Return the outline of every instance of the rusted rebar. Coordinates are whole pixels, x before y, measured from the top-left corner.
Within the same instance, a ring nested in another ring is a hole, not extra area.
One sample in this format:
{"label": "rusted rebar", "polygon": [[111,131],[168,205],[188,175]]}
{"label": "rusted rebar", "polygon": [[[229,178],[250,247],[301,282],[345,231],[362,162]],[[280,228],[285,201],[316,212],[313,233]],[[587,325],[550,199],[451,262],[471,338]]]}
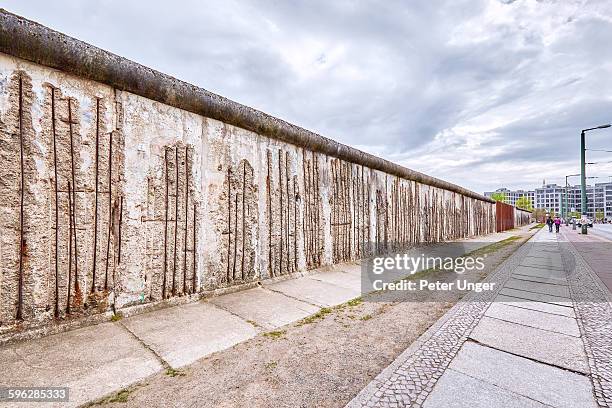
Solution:
{"label": "rusted rebar", "polygon": [[245,237],[246,225],[245,221],[246,217],[245,208],[246,184],[246,159],[243,163],[243,171],[242,194],[242,225],[241,227],[242,231],[241,266],[241,278],[244,282],[245,278],[245,272],[244,268],[245,256]]}
{"label": "rusted rebar", "polygon": [[272,256],[272,230],[273,226],[272,213],[271,181],[271,151],[267,149],[267,169],[266,186],[267,198],[268,220],[268,267],[269,277],[273,277]]}
{"label": "rusted rebar", "polygon": [[100,120],[100,98],[96,98],[96,119],[95,142],[95,172],[94,215],[93,249],[92,276],[91,290],[92,294],[96,288],[97,255],[97,246],[98,224],[98,205],[99,183],[99,142]]}
{"label": "rusted rebar", "polygon": [[70,145],[71,167],[72,191],[72,203],[73,207],[72,211],[73,221],[74,246],[75,264],[74,268],[75,270],[75,293],[79,293],[78,270],[78,249],[77,236],[76,213],[77,208],[76,199],[76,194],[75,190],[77,189],[76,178],[76,173],[74,160],[73,123],[71,98],[68,98],[68,115],[69,133]]}
{"label": "rusted rebar", "polygon": [[20,229],[19,258],[18,291],[17,307],[16,316],[16,320],[23,320],[23,296],[24,274],[23,268],[25,251],[26,249],[24,235],[24,195],[25,191],[24,158],[24,146],[23,123],[23,78],[20,73],[18,81],[18,121],[20,145],[20,215],[19,219]]}
{"label": "rusted rebar", "polygon": [[187,294],[187,246],[188,224],[188,210],[189,188],[189,180],[188,157],[188,148],[189,147],[185,146],[185,213],[184,236],[184,253],[183,276],[183,294]]}
{"label": "rusted rebar", "polygon": [[57,135],[55,105],[55,88],[51,86],[51,122],[53,146],[54,179],[55,207],[55,292],[54,315],[55,319],[59,317],[59,200],[58,185],[57,162],[57,150],[56,141]]}
{"label": "rusted rebar", "polygon": [[238,224],[238,203],[239,199],[238,197],[238,193],[236,193],[235,198],[235,204],[234,215],[235,213],[234,222],[234,240],[233,257],[232,276],[232,280],[235,281],[236,279],[236,272],[237,250],[237,242],[238,236],[237,232]]}
{"label": "rusted rebar", "polygon": [[72,211],[72,194],[70,181],[68,181],[68,207],[69,229],[69,239],[68,262],[68,283],[67,290],[66,309],[66,313],[68,316],[71,312],[70,299],[71,295],[72,279],[72,242],[73,234]]}
{"label": "rusted rebar", "polygon": [[119,264],[121,263],[121,259],[122,237],[122,229],[123,207],[123,195],[121,195],[120,198],[120,209],[118,231],[118,250],[117,263]]}
{"label": "rusted rebar", "polygon": [[196,261],[196,247],[197,249],[196,242],[196,205],[194,202],[193,211],[193,254],[192,252],[193,260],[193,264],[192,283],[192,287],[193,293],[197,293],[196,282],[196,272],[197,268]]}
{"label": "rusted rebar", "polygon": [[106,260],[105,277],[104,290],[107,291],[108,289],[108,275],[110,252],[110,247],[112,227],[112,154],[113,132],[110,132],[109,137],[109,142],[108,177],[108,192],[109,196],[108,215],[108,232],[107,247]]}
{"label": "rusted rebar", "polygon": [[172,286],[172,296],[176,296],[176,280],[177,258],[177,253],[178,249],[177,245],[178,227],[178,211],[179,203],[178,205],[179,197],[179,172],[178,149],[178,145],[175,148],[175,215],[174,238],[173,265]]}
{"label": "rusted rebar", "polygon": [[283,226],[283,202],[282,179],[282,151],[283,150],[279,149],[278,162],[278,169],[279,175],[278,174],[279,195],[279,216],[280,224],[279,233],[280,237],[279,258],[279,275],[283,275],[283,252],[284,248],[283,237],[284,233]]}
{"label": "rusted rebar", "polygon": [[162,299],[166,299],[167,273],[167,248],[168,218],[169,196],[168,155],[168,148],[165,148],[164,152],[165,166],[165,205],[164,228],[164,265],[163,269],[162,292]]}
{"label": "rusted rebar", "polygon": [[231,247],[232,241],[231,234],[232,236],[231,230],[232,226],[231,219],[231,169],[228,165],[227,180],[227,190],[228,212],[228,217],[227,232],[228,236],[227,257],[226,280],[227,285],[230,281],[230,271],[231,267],[230,265]]}

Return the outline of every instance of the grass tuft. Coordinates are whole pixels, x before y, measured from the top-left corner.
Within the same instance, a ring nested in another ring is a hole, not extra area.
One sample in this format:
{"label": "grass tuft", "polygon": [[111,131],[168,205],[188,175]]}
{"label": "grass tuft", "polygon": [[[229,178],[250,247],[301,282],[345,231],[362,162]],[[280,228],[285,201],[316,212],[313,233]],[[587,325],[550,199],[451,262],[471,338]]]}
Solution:
{"label": "grass tuft", "polygon": [[166,375],[170,377],[185,376],[185,373],[179,370],[178,370],[172,368],[168,368],[165,372]]}
{"label": "grass tuft", "polygon": [[298,322],[298,326],[301,326],[306,324],[310,324],[322,319],[328,314],[332,313],[332,309],[327,307],[323,307],[325,308],[322,308],[316,313],[312,315],[305,318]]}
{"label": "grass tuft", "polygon": [[278,339],[283,338],[286,333],[286,330],[278,330],[276,331],[272,331],[264,333],[263,334],[264,337],[267,337],[273,339]]}

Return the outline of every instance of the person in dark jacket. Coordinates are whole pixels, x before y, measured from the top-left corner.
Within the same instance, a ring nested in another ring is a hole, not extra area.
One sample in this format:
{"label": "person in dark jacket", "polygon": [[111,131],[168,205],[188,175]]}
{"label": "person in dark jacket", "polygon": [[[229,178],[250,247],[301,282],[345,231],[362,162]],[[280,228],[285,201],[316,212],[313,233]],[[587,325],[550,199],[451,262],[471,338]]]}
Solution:
{"label": "person in dark jacket", "polygon": [[551,216],[548,216],[547,221],[546,219],[546,224],[547,224],[549,228],[549,232],[552,232],[553,230],[553,226],[554,222]]}

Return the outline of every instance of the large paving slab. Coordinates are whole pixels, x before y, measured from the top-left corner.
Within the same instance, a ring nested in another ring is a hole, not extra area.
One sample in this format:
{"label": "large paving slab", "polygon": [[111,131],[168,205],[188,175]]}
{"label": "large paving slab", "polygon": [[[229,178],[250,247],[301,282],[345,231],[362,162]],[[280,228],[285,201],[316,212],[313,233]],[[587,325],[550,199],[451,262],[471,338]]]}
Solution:
{"label": "large paving slab", "polygon": [[273,329],[301,319],[317,312],[319,307],[298,300],[284,295],[277,292],[270,291],[263,288],[255,288],[249,290],[225,295],[211,299],[210,302],[248,321],[256,322],[257,325],[267,329]]}
{"label": "large paving slab", "polygon": [[425,401],[423,407],[428,408],[535,408],[550,408],[545,405],[538,402],[480,380],[458,372],[448,368],[445,373],[441,376],[432,392]]}
{"label": "large paving slab", "polygon": [[575,318],[576,316],[573,308],[566,306],[562,306],[554,304],[527,300],[501,294],[500,294],[495,298],[494,302],[508,305],[533,310],[535,310],[548,313]]}
{"label": "large paving slab", "polygon": [[536,276],[513,273],[512,278],[526,281],[531,282],[535,282],[551,284],[559,285],[564,286],[569,286],[567,279],[563,278],[551,277],[540,277]]}
{"label": "large paving slab", "polygon": [[362,279],[360,274],[358,275],[354,273],[347,273],[343,271],[334,271],[330,272],[322,272],[313,274],[308,276],[308,278],[325,282],[344,288],[346,288],[355,291],[361,291]]}
{"label": "large paving slab", "polygon": [[489,307],[485,313],[486,316],[510,322],[563,334],[580,337],[580,331],[576,320],[570,317],[562,316],[539,311],[532,310],[494,302]]}
{"label": "large paving slab", "polygon": [[348,301],[361,295],[360,287],[356,289],[350,289],[307,277],[298,280],[294,279],[268,284],[264,284],[264,287],[273,290],[302,301],[324,307],[334,306]]}
{"label": "large paving slab", "polygon": [[549,267],[554,267],[563,269],[563,264],[560,253],[561,252],[553,253],[552,252],[545,255],[542,253],[534,255],[527,254],[527,256],[522,260],[521,264],[525,264],[532,263],[542,265]]}
{"label": "large paving slab", "polygon": [[572,300],[562,297],[554,296],[522,290],[505,287],[500,290],[499,294],[505,295],[527,300],[540,302],[560,305],[560,306],[572,307]]}
{"label": "large paving slab", "polygon": [[544,294],[571,299],[569,288],[566,286],[544,283],[535,282],[522,280],[513,278],[511,278],[505,283],[504,287]]}
{"label": "large paving slab", "polygon": [[[105,323],[20,343],[0,347],[0,363],[2,374],[0,378],[0,386],[65,386],[69,388],[69,402],[61,406],[76,406],[101,397],[141,380],[163,368],[158,359],[122,327],[114,323]],[[15,407],[27,407],[26,403],[15,403]]]}
{"label": "large paving slab", "polygon": [[514,273],[529,276],[533,276],[545,278],[552,278],[567,279],[567,272],[563,270],[550,269],[533,266],[527,266],[521,265],[514,269]]}
{"label": "large paving slab", "polygon": [[534,360],[586,374],[590,372],[581,338],[525,326],[484,316],[468,337],[478,342],[491,347]]}
{"label": "large paving slab", "polygon": [[467,375],[529,398],[544,404],[560,408],[598,408],[592,393],[592,386],[588,377],[555,367],[533,361],[471,342],[466,342],[451,363],[450,368]]}
{"label": "large paving slab", "polygon": [[526,266],[530,266],[542,268],[558,270],[563,272],[564,268],[560,262],[553,261],[553,258],[545,258],[527,257],[521,261],[521,265]]}
{"label": "large paving slab", "polygon": [[227,311],[205,302],[197,302],[192,304],[177,306],[131,317],[123,320],[123,324],[148,346],[164,359],[171,367],[176,368],[184,366],[217,351],[225,349],[255,336],[259,333],[254,326]]}

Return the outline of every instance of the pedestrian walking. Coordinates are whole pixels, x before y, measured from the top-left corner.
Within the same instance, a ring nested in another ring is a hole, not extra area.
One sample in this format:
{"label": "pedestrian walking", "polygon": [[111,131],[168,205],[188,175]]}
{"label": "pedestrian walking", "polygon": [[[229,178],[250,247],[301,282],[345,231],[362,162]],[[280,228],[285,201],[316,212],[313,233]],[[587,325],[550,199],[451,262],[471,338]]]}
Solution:
{"label": "pedestrian walking", "polygon": [[554,221],[554,222],[556,233],[559,233],[561,223],[561,219],[557,216]]}
{"label": "pedestrian walking", "polygon": [[551,216],[548,216],[547,221],[546,219],[546,224],[547,224],[549,228],[549,232],[552,232],[553,230],[553,226],[554,222]]}

